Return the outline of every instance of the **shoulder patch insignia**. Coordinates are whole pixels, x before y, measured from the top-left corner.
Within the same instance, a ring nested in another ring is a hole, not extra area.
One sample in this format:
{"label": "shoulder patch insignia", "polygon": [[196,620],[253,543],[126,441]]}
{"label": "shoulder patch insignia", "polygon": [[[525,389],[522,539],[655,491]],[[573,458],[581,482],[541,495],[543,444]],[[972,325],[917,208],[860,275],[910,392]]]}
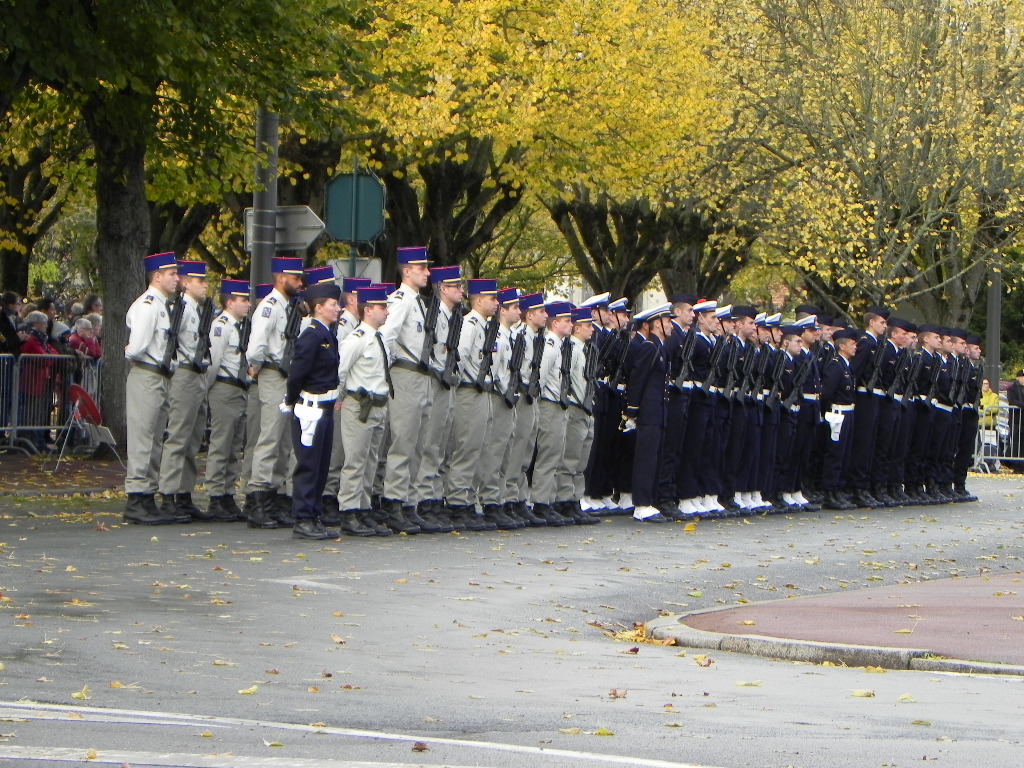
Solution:
{"label": "shoulder patch insignia", "polygon": [[269,304],[276,304],[277,302],[277,298],[271,295],[268,295],[267,300]]}
{"label": "shoulder patch insignia", "polygon": [[555,343],[555,342],[553,338],[550,337],[545,340],[546,345],[554,347]]}
{"label": "shoulder patch insignia", "polygon": [[261,315],[262,317],[267,318],[271,317],[272,313],[272,308],[269,306],[263,308]]}
{"label": "shoulder patch insignia", "polygon": [[217,327],[215,328],[214,329],[214,336],[217,337],[221,337],[223,329],[221,327]]}
{"label": "shoulder patch insignia", "polygon": [[358,337],[362,337],[365,333],[365,332],[362,328],[358,328],[353,332],[353,336]]}
{"label": "shoulder patch insignia", "polygon": [[471,316],[467,318],[467,322],[473,325],[477,325],[478,321],[477,317],[473,316]]}

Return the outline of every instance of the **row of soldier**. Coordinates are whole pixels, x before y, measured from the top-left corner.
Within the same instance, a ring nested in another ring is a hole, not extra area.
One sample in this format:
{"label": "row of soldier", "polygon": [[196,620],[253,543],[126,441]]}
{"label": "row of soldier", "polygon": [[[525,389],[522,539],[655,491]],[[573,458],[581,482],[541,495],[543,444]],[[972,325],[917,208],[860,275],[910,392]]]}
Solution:
{"label": "row of soldier", "polygon": [[[588,524],[623,511],[644,522],[814,509],[817,501],[832,509],[972,500],[964,485],[973,454],[980,380],[980,340],[953,329],[914,325],[875,307],[864,314],[866,329],[856,333],[804,305],[791,325],[746,306],[722,307],[691,295],[631,317],[625,301],[599,295],[575,307],[484,280],[468,280],[469,312],[463,311],[464,287],[458,267],[430,267],[425,248],[399,249],[400,287],[349,278],[337,287],[331,267],[303,271],[300,259],[274,258],[274,280],[250,315],[248,283],[223,280],[219,316],[206,296],[205,264],[176,261],[170,253],[146,258],[150,287],[129,310],[127,411],[130,436],[126,520],[141,523],[243,520],[260,529],[291,525],[304,538]],[[295,357],[301,329],[319,323],[333,331],[320,339],[338,355],[337,372],[312,373],[317,385],[303,391],[295,370],[307,378],[316,364]],[[208,402],[210,435],[205,483],[212,501],[205,511],[192,501]],[[325,434],[317,410],[333,411],[330,446],[311,446]],[[299,300],[304,277],[316,321],[303,320]],[[237,507],[233,490],[240,479],[246,494],[245,509]]]}

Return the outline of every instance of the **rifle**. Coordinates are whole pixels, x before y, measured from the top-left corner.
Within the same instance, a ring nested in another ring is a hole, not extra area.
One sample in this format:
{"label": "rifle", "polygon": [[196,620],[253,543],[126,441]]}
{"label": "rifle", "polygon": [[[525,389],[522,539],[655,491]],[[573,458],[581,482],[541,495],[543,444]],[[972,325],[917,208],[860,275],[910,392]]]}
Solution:
{"label": "rifle", "polygon": [[[597,361],[597,371],[605,372],[610,378],[611,372],[608,367],[609,359],[619,337],[619,332],[608,330],[608,336],[603,342],[600,347],[600,352]],[[595,338],[598,336],[595,332]]]}
{"label": "rifle", "polygon": [[560,381],[559,404],[563,410],[568,409],[569,402],[568,398],[570,394],[576,395],[572,388],[571,371],[572,342],[567,338],[562,340],[560,367],[559,371],[561,377]]}
{"label": "rifle", "polygon": [[730,337],[722,336],[718,336],[711,353],[709,363],[709,371],[705,379],[701,385],[701,389],[706,395],[712,386],[712,382],[717,372],[717,367],[721,357],[724,352]]}
{"label": "rifle", "polygon": [[512,345],[509,367],[511,373],[509,386],[503,394],[506,405],[510,408],[514,407],[520,396],[520,391],[522,386],[521,369],[526,350],[525,333],[521,332],[516,337]]}
{"label": "rifle", "polygon": [[737,374],[736,369],[737,360],[739,353],[739,344],[735,337],[729,336],[731,347],[726,365],[727,374],[725,384],[723,388],[723,396],[727,399],[731,399],[735,391]]}
{"label": "rifle", "polygon": [[170,366],[172,359],[176,357],[178,342],[178,335],[183,317],[184,307],[184,296],[179,293],[170,316],[170,326],[166,342],[164,354],[159,368],[169,375],[172,372]]}
{"label": "rifle", "polygon": [[787,355],[783,350],[778,350],[778,356],[775,367],[772,374],[772,385],[768,395],[765,400],[766,405],[770,407],[774,405],[779,397],[782,382],[782,378],[785,371],[785,364]]}
{"label": "rifle", "polygon": [[618,389],[624,382],[626,371],[626,359],[629,349],[630,341],[629,330],[626,328],[619,331],[619,342],[621,346],[619,352],[615,367],[612,372],[609,378],[610,384],[613,389]]}
{"label": "rifle", "polygon": [[950,395],[951,401],[954,405],[959,407],[963,405],[967,387],[968,378],[968,372],[971,367],[969,361],[965,358],[960,358],[955,358],[956,368],[953,378]]}
{"label": "rifle", "polygon": [[244,381],[249,367],[246,355],[247,349],[251,334],[251,319],[247,316],[241,322],[239,330],[239,338],[238,349],[240,354],[239,379]]}
{"label": "rifle", "polygon": [[747,358],[744,362],[744,368],[737,391],[737,395],[739,399],[752,396],[754,387],[757,379],[756,365],[762,356],[751,342]]}
{"label": "rifle", "polygon": [[916,391],[917,383],[923,363],[923,354],[919,352],[913,356],[913,360],[908,374],[904,391],[899,398],[902,405],[909,396],[912,400],[916,395]]}
{"label": "rifle", "polygon": [[934,399],[937,392],[938,380],[941,374],[944,363],[940,355],[935,354],[930,381],[930,385],[926,400],[930,401]]}
{"label": "rifle", "polygon": [[811,372],[813,356],[809,351],[808,354],[801,360],[801,364],[794,374],[793,389],[787,397],[782,403],[784,407],[790,408],[795,404],[797,399],[802,396],[803,385]]}
{"label": "rifle", "polygon": [[903,389],[906,390],[906,383],[903,379],[904,375],[908,372],[910,365],[910,355],[909,351],[903,350],[899,357],[896,370],[893,381],[886,391],[886,397],[893,398],[896,392],[900,387],[901,381],[903,381]]}
{"label": "rifle", "polygon": [[280,373],[287,378],[289,368],[294,354],[294,348],[295,342],[298,336],[303,314],[299,307],[299,302],[293,300],[288,307],[286,324],[284,333],[285,339],[285,345],[282,354],[282,359],[279,365]]}
{"label": "rifle", "polygon": [[881,372],[880,366],[884,352],[885,344],[888,342],[884,334],[878,340],[872,358],[872,362],[873,368],[865,386],[869,394],[871,394],[876,385]]}
{"label": "rifle", "polygon": [[[435,285],[430,303],[424,317],[424,339],[418,362],[419,366],[425,371],[429,371],[432,348],[436,341],[436,330],[440,309],[440,292]],[[447,370],[447,361],[445,366]]]}
{"label": "rifle", "polygon": [[191,364],[198,370],[204,370],[209,364],[207,358],[210,346],[210,331],[214,317],[214,303],[212,298],[207,298],[204,303],[200,315],[197,345]]}
{"label": "rifle", "polygon": [[673,383],[677,389],[682,390],[684,382],[689,379],[692,369],[692,356],[696,341],[697,332],[695,322],[688,332],[680,351],[680,357],[681,363],[679,373]]}
{"label": "rifle", "polygon": [[445,343],[446,355],[440,378],[442,384],[449,389],[457,385],[459,381],[458,364],[460,357],[458,350],[458,344],[463,322],[462,306],[458,304],[453,306],[449,320],[448,333]]}
{"label": "rifle", "polygon": [[539,399],[541,393],[540,380],[540,368],[543,355],[544,339],[544,329],[539,329],[534,339],[532,352],[530,376],[526,392],[528,402],[532,404],[535,400]]}
{"label": "rifle", "polygon": [[483,345],[483,353],[475,383],[475,386],[478,392],[484,392],[484,383],[491,370],[493,362],[493,354],[500,323],[496,315],[490,319],[484,336]]}
{"label": "rifle", "polygon": [[585,360],[583,374],[585,382],[585,390],[581,405],[588,415],[592,414],[597,370],[597,356],[591,340],[584,343],[584,356]]}
{"label": "rifle", "polygon": [[[757,359],[758,363],[750,378],[744,385],[743,394],[749,397],[755,397],[758,393],[759,389],[764,389],[763,384],[766,380],[766,374],[772,348],[766,344],[758,349]],[[758,387],[758,382],[762,382],[761,387]]]}

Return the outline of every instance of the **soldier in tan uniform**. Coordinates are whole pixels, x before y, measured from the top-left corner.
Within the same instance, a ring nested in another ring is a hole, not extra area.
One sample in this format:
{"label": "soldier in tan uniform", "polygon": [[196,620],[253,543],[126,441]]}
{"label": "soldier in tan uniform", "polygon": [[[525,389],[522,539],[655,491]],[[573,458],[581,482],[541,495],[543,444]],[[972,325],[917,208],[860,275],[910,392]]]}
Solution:
{"label": "soldier in tan uniform", "polygon": [[172,300],[178,283],[175,253],[163,253],[145,257],[145,268],[149,284],[147,289],[129,308],[126,318],[130,337],[123,353],[131,365],[126,384],[127,464],[125,487],[128,498],[124,515],[125,521],[142,524],[163,524],[177,522],[177,516],[163,515],[156,505],[155,496],[158,489],[163,434],[167,420],[167,405],[171,372],[170,321]]}
{"label": "soldier in tan uniform", "polygon": [[211,520],[219,522],[241,521],[247,519],[235,502],[234,492],[241,468],[239,452],[245,442],[247,405],[250,381],[245,353],[245,339],[250,305],[248,281],[226,279],[221,282],[221,303],[223,310],[213,323],[210,333],[210,365],[207,372],[210,432],[204,484],[210,496],[210,503],[207,512]]}

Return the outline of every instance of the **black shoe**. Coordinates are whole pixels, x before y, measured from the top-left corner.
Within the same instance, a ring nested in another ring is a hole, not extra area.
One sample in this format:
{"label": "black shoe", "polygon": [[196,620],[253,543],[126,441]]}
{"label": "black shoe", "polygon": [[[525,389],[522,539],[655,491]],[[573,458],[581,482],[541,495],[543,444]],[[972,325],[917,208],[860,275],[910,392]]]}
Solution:
{"label": "black shoe", "polygon": [[636,522],[657,524],[670,522],[669,518],[660,513],[640,519],[633,517]]}
{"label": "black shoe", "polygon": [[287,495],[274,492],[273,509],[271,513],[279,527],[292,527],[296,521],[292,511],[292,497]]}
{"label": "black shoe", "polygon": [[522,528],[529,527],[530,523],[528,522],[518,514],[517,506],[513,503],[506,503],[501,506],[503,514],[513,522],[517,529]]}
{"label": "black shoe", "polygon": [[[375,535],[375,530],[363,524],[360,519],[358,510],[346,510],[348,511],[338,513],[339,522],[336,526],[340,532],[346,535],[361,537],[371,537]],[[321,516],[321,523],[327,524]]]}
{"label": "black shoe", "polygon": [[524,502],[515,502],[511,503],[515,508],[517,517],[523,520],[531,527],[547,527],[547,522],[544,518],[537,515],[534,509],[532,509]]}
{"label": "black shoe", "polygon": [[292,534],[292,538],[315,540],[326,540],[339,538],[340,534],[338,530],[330,528],[326,528],[317,517],[316,519],[306,519],[296,520],[293,527]]}
{"label": "black shoe", "polygon": [[147,504],[147,496],[152,503],[152,494],[129,493],[123,516],[123,522],[144,525],[162,525],[176,523],[176,518],[169,518],[165,516],[156,508],[155,503]]}
{"label": "black shoe", "polygon": [[254,512],[256,508],[255,493],[251,492],[246,492],[244,499],[244,503],[242,508],[242,512],[246,521],[251,513]]}
{"label": "black shoe", "polygon": [[211,497],[207,512],[207,519],[217,522],[234,522],[236,519],[235,513],[229,509],[224,500],[230,497],[218,496]]}
{"label": "black shoe", "polygon": [[444,530],[441,532],[463,532],[467,530],[465,522],[460,518],[452,516],[449,508],[440,500],[430,500],[428,508],[429,513],[437,523],[443,526]]}
{"label": "black shoe", "polygon": [[549,504],[533,504],[532,513],[536,516],[544,520],[546,525],[550,527],[561,527],[567,525],[567,520],[561,515]]}
{"label": "black shoe", "polygon": [[590,525],[602,523],[600,518],[594,517],[583,511],[578,500],[573,500],[562,502],[556,505],[562,515],[569,518],[577,525]]}
{"label": "black shoe", "polygon": [[894,498],[890,496],[886,488],[880,486],[874,488],[871,492],[871,496],[879,502],[883,507],[893,507],[898,506],[898,502]]}
{"label": "black shoe", "polygon": [[978,501],[978,497],[970,493],[966,488],[965,483],[959,483],[952,488],[958,502],[974,502]]}
{"label": "black shoe", "polygon": [[732,497],[719,496],[718,499],[720,505],[724,508],[724,512],[718,513],[723,517],[740,517],[744,510],[735,501]]}
{"label": "black shoe", "polygon": [[192,521],[192,517],[187,512],[183,512],[177,508],[173,494],[162,494],[159,509],[159,514],[163,517],[171,519],[180,524],[189,523]]}
{"label": "black shoe", "polygon": [[247,518],[247,527],[262,529],[276,529],[279,525],[272,514],[275,503],[276,491],[258,491],[253,493],[253,503]]}
{"label": "black shoe", "polygon": [[180,493],[174,495],[174,504],[180,514],[188,514],[192,520],[205,521],[213,520],[212,516],[205,512],[193,502],[191,493]]}
{"label": "black shoe", "polygon": [[234,515],[234,521],[243,521],[247,520],[247,516],[238,505],[233,494],[229,493],[222,496],[222,504],[225,510],[227,510]]}
{"label": "black shoe", "polygon": [[858,508],[856,504],[852,503],[852,500],[848,500],[841,492],[835,491],[826,491],[823,500],[823,508],[828,510],[843,511],[847,511]]}
{"label": "black shoe", "polygon": [[390,529],[396,533],[416,534],[421,532],[420,527],[410,522],[404,515],[401,501],[395,500],[384,500],[382,507],[385,513],[385,523]]}
{"label": "black shoe", "polygon": [[464,526],[467,530],[475,532],[491,531],[497,529],[495,524],[486,520],[477,514],[474,505],[456,505],[447,507],[448,512],[448,516],[452,519],[454,524]]}
{"label": "black shoe", "polygon": [[505,515],[501,505],[488,504],[483,506],[482,511],[483,519],[487,522],[492,524],[499,530],[513,530],[519,527],[514,520]]}
{"label": "black shoe", "polygon": [[326,526],[338,526],[342,520],[337,495],[325,495],[321,496],[321,507],[320,520]]}
{"label": "black shoe", "polygon": [[418,514],[418,510],[416,506],[408,505],[402,507],[402,514],[409,523],[419,528],[422,533],[441,533],[443,527],[431,519],[422,517]]}
{"label": "black shoe", "polygon": [[379,510],[367,509],[361,509],[357,514],[361,523],[367,528],[372,530],[375,536],[386,537],[394,535],[393,531],[385,525],[386,514]]}
{"label": "black shoe", "polygon": [[875,508],[883,506],[878,500],[873,497],[865,490],[861,489],[856,489],[850,497],[850,502],[860,508]]}

